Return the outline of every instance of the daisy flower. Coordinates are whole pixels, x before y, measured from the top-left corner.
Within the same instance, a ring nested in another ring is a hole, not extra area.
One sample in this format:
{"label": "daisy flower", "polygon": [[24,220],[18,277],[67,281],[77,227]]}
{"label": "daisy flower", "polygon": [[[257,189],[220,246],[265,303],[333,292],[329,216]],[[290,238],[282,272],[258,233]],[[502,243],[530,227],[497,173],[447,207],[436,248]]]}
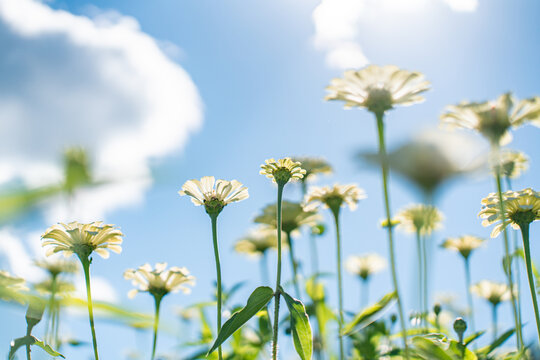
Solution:
{"label": "daisy flower", "polygon": [[471,291],[477,296],[486,300],[495,306],[504,301],[509,301],[511,298],[510,290],[508,286],[504,283],[495,282],[487,280],[483,280],[478,283],[471,286]]}
{"label": "daisy flower", "polygon": [[419,232],[422,235],[430,234],[434,230],[439,229],[442,225],[442,221],[444,218],[441,212],[434,206],[422,204],[414,204],[398,212],[395,218],[399,221],[398,228],[401,228],[408,232],[413,233]]}
{"label": "daisy flower", "polygon": [[0,270],[0,299],[8,301],[12,300],[16,300],[22,303],[22,299],[18,295],[19,292],[29,290],[25,285],[25,279],[21,278],[12,275],[6,271]]}
{"label": "daisy flower", "polygon": [[349,273],[358,276],[364,280],[366,280],[372,275],[383,270],[387,267],[386,259],[377,254],[373,253],[374,254],[356,255],[350,256],[345,263],[345,267]]}
{"label": "daisy flower", "polygon": [[316,178],[317,174],[323,174],[327,175],[332,174],[333,170],[330,164],[326,160],[322,158],[310,157],[293,157],[291,161],[301,163],[301,166],[306,172],[301,180],[303,184]]}
{"label": "daisy flower", "polygon": [[[306,226],[311,227],[316,225],[322,218],[315,210],[307,211],[303,208],[301,204],[287,201],[282,201],[282,230],[286,233],[298,232],[302,226]],[[271,204],[262,209],[262,214],[257,216],[254,220],[255,223],[264,224],[272,227],[276,230],[277,226],[277,215],[276,204]]]}
{"label": "daisy flower", "polygon": [[275,228],[264,226],[258,226],[250,231],[236,242],[234,246],[234,250],[239,253],[255,257],[259,257],[264,256],[269,249],[277,249],[277,237]]}
{"label": "daisy flower", "polygon": [[340,207],[348,206],[351,210],[355,210],[359,201],[367,197],[363,189],[361,189],[355,184],[342,185],[336,184],[332,186],[312,187],[304,199],[304,211],[311,211],[322,205],[325,208],[329,208],[334,212],[338,211]]}
{"label": "daisy flower", "polygon": [[273,182],[279,185],[284,185],[288,182],[294,180],[301,180],[304,176],[306,174],[306,170],[303,169],[300,162],[294,162],[291,158],[287,157],[282,159],[276,160],[272,158],[264,161],[266,163],[261,165],[260,175],[264,175],[268,178],[272,179]]}
{"label": "daisy flower", "polygon": [[[529,160],[527,156],[522,152],[508,149],[501,150],[499,161],[493,165],[494,170],[492,171],[496,174],[499,170],[501,175],[505,176],[507,178],[513,179],[517,178],[524,172],[528,169]],[[499,167],[497,170],[497,166]]]}
{"label": "daisy flower", "polygon": [[468,259],[473,250],[475,250],[484,245],[485,239],[476,236],[468,235],[463,235],[465,236],[447,238],[441,245],[443,248],[459,252],[464,259]]}
{"label": "daisy flower", "polygon": [[138,289],[132,289],[128,294],[129,299],[135,297],[138,292],[147,292],[156,297],[162,297],[170,293],[181,291],[186,294],[190,294],[191,290],[188,285],[192,286],[195,285],[195,278],[191,276],[187,268],[172,267],[167,270],[167,263],[157,263],[153,269],[150,264],[145,264],[136,269],[127,269],[124,273],[124,278],[132,281],[133,285],[138,287]]}
{"label": "daisy flower", "polygon": [[77,273],[78,269],[76,263],[72,261],[66,259],[58,258],[48,258],[46,259],[36,260],[35,265],[44,270],[48,272],[51,277],[56,277],[61,274],[70,274]]}

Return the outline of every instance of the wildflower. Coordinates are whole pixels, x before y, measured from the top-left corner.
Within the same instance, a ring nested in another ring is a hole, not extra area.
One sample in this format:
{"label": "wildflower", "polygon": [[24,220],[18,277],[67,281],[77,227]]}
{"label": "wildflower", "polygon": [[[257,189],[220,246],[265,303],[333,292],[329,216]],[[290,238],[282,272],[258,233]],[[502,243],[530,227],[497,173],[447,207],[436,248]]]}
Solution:
{"label": "wildflower", "polygon": [[397,105],[407,106],[416,103],[421,102],[425,99],[419,94],[428,90],[430,86],[429,82],[425,80],[421,73],[402,70],[392,65],[384,66],[370,65],[358,71],[352,70],[344,72],[343,78],[336,78],[331,81],[331,85],[326,88],[329,92],[325,99],[328,100],[344,100],[346,108],[357,107],[363,107],[374,113],[383,113]]}
{"label": "wildflower", "polygon": [[400,211],[396,216],[399,222],[398,226],[409,232],[414,233],[418,232],[422,235],[430,234],[434,230],[438,229],[442,226],[443,214],[435,207],[430,205],[420,204],[412,205]]}
{"label": "wildflower", "polygon": [[276,160],[272,158],[267,160],[265,160],[265,164],[261,165],[260,174],[265,176],[273,181],[279,185],[284,185],[288,182],[294,180],[301,180],[304,176],[306,174],[306,170],[303,169],[300,162],[294,162],[291,158],[287,157],[282,159]]}
{"label": "wildflower", "polygon": [[446,107],[445,111],[441,116],[442,123],[453,128],[463,128],[477,131],[482,135],[492,144],[498,146],[509,142],[511,139],[510,129],[524,124],[529,121],[536,123],[540,118],[540,99],[537,97],[526,99],[519,101],[510,93],[505,93],[493,101],[479,102],[463,102],[457,105]]}
{"label": "wildflower", "polygon": [[294,157],[291,159],[293,162],[297,162],[301,164],[301,166],[306,172],[301,180],[303,184],[312,180],[319,174],[331,174],[333,170],[330,164],[326,160],[322,158],[308,157]]}
{"label": "wildflower", "polygon": [[75,287],[72,282],[57,279],[53,281],[52,279],[48,279],[34,285],[34,287],[39,293],[46,294],[54,294],[64,295],[75,292]]}
{"label": "wildflower", "polygon": [[458,237],[452,238],[448,238],[440,245],[444,248],[456,251],[458,251],[464,259],[468,259],[472,251],[480,247],[485,243],[484,239],[475,236],[469,235],[466,235]]}
{"label": "wildflower", "polygon": [[204,205],[206,212],[210,215],[215,214],[219,214],[225,206],[233,202],[237,202],[247,199],[249,196],[247,188],[245,187],[239,182],[235,180],[230,181],[222,180],[217,180],[217,182],[213,176],[204,176],[200,181],[195,179],[187,181],[182,187],[179,193],[182,196],[186,195],[191,197],[191,201],[197,206]]}
{"label": "wildflower", "polygon": [[497,305],[504,301],[509,301],[511,298],[510,290],[508,286],[504,283],[495,282],[487,280],[483,280],[478,283],[471,286],[471,290],[474,294],[488,301],[493,305]]}
{"label": "wildflower", "polygon": [[522,152],[513,150],[505,149],[500,154],[499,162],[493,165],[493,171],[495,174],[500,170],[500,174],[508,178],[518,178],[522,173],[528,169],[528,165],[529,161],[528,157]]}
{"label": "wildflower", "polygon": [[509,224],[515,229],[520,229],[521,226],[527,226],[532,222],[540,219],[540,193],[529,188],[519,191],[507,191],[503,193],[504,211],[503,217],[501,214],[498,195],[494,193],[489,194],[486,198],[482,199],[482,209],[478,215],[483,219],[482,225],[486,227],[495,224],[491,236],[492,238],[497,237],[504,228]]}
{"label": "wildflower", "polygon": [[341,185],[336,184],[331,187],[330,186],[318,187],[312,187],[304,200],[304,211],[310,211],[322,205],[325,208],[329,208],[334,212],[339,211],[339,208],[345,206],[349,206],[350,210],[355,210],[359,200],[366,198],[365,192],[354,184]]}
{"label": "wildflower", "polygon": [[69,260],[58,258],[52,259],[48,258],[48,259],[35,260],[35,265],[48,272],[51,277],[56,277],[61,274],[70,274],[77,273],[78,271],[77,267],[75,262]]}
{"label": "wildflower", "polygon": [[109,257],[109,250],[117,253],[121,253],[122,232],[113,225],[105,225],[101,222],[95,222],[84,224],[77,222],[73,222],[66,224],[54,225],[47,229],[41,237],[45,239],[41,245],[47,248],[47,256],[62,252],[66,258],[75,253],[82,260],[87,259],[94,252],[105,258]]}
{"label": "wildflower", "polygon": [[22,303],[22,300],[19,296],[19,292],[29,290],[25,285],[25,279],[21,278],[12,275],[6,271],[0,270],[0,299],[8,301],[11,300],[16,300]]}
{"label": "wildflower", "polygon": [[195,278],[191,276],[186,268],[172,267],[167,270],[167,263],[157,263],[154,269],[147,263],[137,269],[127,269],[124,273],[124,278],[132,281],[133,286],[138,286],[138,289],[133,289],[128,293],[128,297],[133,298],[139,292],[147,292],[153,296],[155,301],[154,335],[151,359],[155,359],[159,321],[160,307],[163,297],[170,293],[181,291],[188,294],[191,290],[188,285],[195,285]]}
{"label": "wildflower", "polygon": [[351,274],[356,275],[363,279],[363,280],[367,280],[371,275],[381,271],[386,268],[387,264],[386,260],[382,257],[377,254],[373,253],[360,256],[356,255],[351,256],[346,260],[345,267]]}
{"label": "wildflower", "polygon": [[260,226],[253,229],[246,235],[237,241],[234,246],[234,250],[239,253],[257,257],[264,256],[269,249],[277,249],[277,238],[275,229],[267,226]]}
{"label": "wildflower", "polygon": [[[301,204],[287,201],[282,201],[282,230],[286,233],[290,234],[298,230],[303,226],[311,227],[316,225],[318,221],[322,220],[322,218],[315,210],[307,211],[304,210]],[[276,204],[270,204],[264,208],[262,214],[258,216],[254,219],[254,223],[265,224],[274,228],[275,230],[277,227],[277,221]]]}

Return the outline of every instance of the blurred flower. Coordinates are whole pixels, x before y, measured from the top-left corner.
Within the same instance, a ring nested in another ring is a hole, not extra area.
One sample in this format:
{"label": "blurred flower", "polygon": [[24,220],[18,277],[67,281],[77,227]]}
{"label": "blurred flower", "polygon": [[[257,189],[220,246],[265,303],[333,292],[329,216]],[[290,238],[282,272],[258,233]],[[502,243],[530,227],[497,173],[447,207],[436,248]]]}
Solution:
{"label": "blurred flower", "polygon": [[12,275],[6,271],[0,270],[0,299],[8,301],[10,300],[14,300],[15,295],[19,292],[29,290],[25,285],[25,279],[21,278]]}
{"label": "blurred flower", "polygon": [[140,289],[133,289],[128,293],[128,297],[133,298],[139,292],[149,292],[152,296],[161,298],[169,293],[181,291],[185,293],[190,293],[191,289],[187,285],[195,285],[195,278],[189,274],[187,268],[172,267],[166,270],[167,263],[157,263],[153,270],[150,264],[145,264],[137,269],[127,269],[124,273],[124,278],[132,281],[132,284]]}
{"label": "blurred flower", "polygon": [[306,172],[301,180],[303,182],[311,181],[315,178],[317,174],[332,174],[333,170],[330,164],[326,160],[322,158],[308,157],[293,157],[292,161],[301,163],[301,166]]}
{"label": "blurred flower", "polygon": [[360,277],[364,280],[366,280],[373,274],[381,271],[387,267],[387,262],[384,258],[377,254],[373,253],[374,254],[356,255],[350,256],[345,263],[345,267],[351,274],[356,275]]}
{"label": "blurred flower", "polygon": [[78,268],[76,263],[72,261],[60,258],[56,258],[52,259],[48,258],[46,259],[36,260],[35,265],[47,271],[51,277],[56,277],[62,273],[67,274],[78,273]]}
{"label": "blurred flower", "polygon": [[213,176],[204,176],[200,181],[195,179],[189,180],[182,185],[182,190],[178,192],[182,196],[186,195],[191,197],[191,201],[197,206],[205,205],[205,209],[208,214],[219,214],[224,207],[230,203],[244,200],[249,197],[248,190],[239,182],[235,180],[229,181],[219,179],[217,182]]}
{"label": "blurred flower", "polygon": [[290,180],[301,180],[304,176],[306,174],[306,170],[303,169],[300,162],[296,162],[287,157],[282,159],[276,160],[272,158],[267,160],[265,160],[265,164],[261,165],[260,174],[266,176],[279,185],[284,185]]}
{"label": "blurred flower", "polygon": [[[282,201],[282,231],[290,234],[299,230],[303,226],[307,226],[311,227],[316,225],[323,218],[314,210],[306,211],[301,204],[287,201]],[[261,215],[257,216],[254,220],[255,223],[270,225],[273,229],[277,229],[277,209],[276,204],[270,204],[265,207]]]}
{"label": "blurred flower", "polygon": [[452,238],[447,238],[441,245],[441,247],[452,250],[457,251],[464,257],[462,258],[468,259],[472,251],[480,247],[484,244],[485,240],[476,236],[468,235],[458,237]]}
{"label": "blurred flower", "polygon": [[47,247],[47,256],[56,253],[63,252],[64,256],[68,257],[74,253],[82,260],[88,258],[92,252],[97,252],[102,258],[109,258],[109,250],[120,254],[123,233],[112,225],[105,225],[101,222],[94,222],[87,224],[83,224],[76,222],[72,222],[67,224],[53,225],[41,236],[43,240],[42,246]]}
{"label": "blurred flower", "polygon": [[275,228],[267,226],[258,226],[250,231],[236,242],[234,246],[234,250],[239,253],[248,255],[250,256],[259,257],[265,254],[270,249],[277,249],[277,236]]}
{"label": "blurred flower", "polygon": [[341,185],[337,184],[332,186],[312,187],[304,200],[304,211],[311,211],[322,205],[326,208],[330,208],[334,212],[338,211],[340,207],[348,205],[351,210],[355,210],[357,205],[358,201],[367,197],[364,191],[354,184]]}
{"label": "blurred flower", "polygon": [[507,301],[511,299],[511,294],[508,286],[504,283],[500,283],[487,280],[483,280],[478,283],[471,286],[471,291],[479,297],[483,298],[488,301],[494,306],[498,305],[501,301]]}
{"label": "blurred flower", "polygon": [[411,72],[404,70],[392,65],[384,66],[370,65],[358,71],[352,70],[346,71],[342,78],[335,78],[327,88],[329,92],[325,99],[328,100],[344,100],[346,108],[357,107],[363,107],[374,113],[383,113],[388,110],[392,109],[395,105],[410,105],[425,100],[419,94],[428,90],[430,86],[429,82],[425,80],[423,74],[416,72]]}
{"label": "blurred flower", "polygon": [[495,193],[490,193],[486,198],[482,199],[482,209],[478,215],[483,219],[482,225],[486,227],[495,224],[491,236],[493,238],[499,235],[502,230],[509,224],[515,229],[520,229],[520,225],[528,225],[532,222],[540,219],[540,193],[529,188],[519,191],[507,191],[502,194],[505,214],[501,217],[501,212],[498,195]]}
{"label": "blurred flower", "polygon": [[536,123],[540,120],[540,102],[538,97],[526,99],[519,101],[510,93],[505,93],[493,101],[482,102],[478,103],[474,102],[463,102],[457,105],[451,106],[447,106],[444,112],[441,116],[442,123],[450,127],[470,129],[478,132],[484,136],[491,144],[498,145],[508,143],[511,139],[510,129],[522,125],[528,121]]}
{"label": "blurred flower", "polygon": [[528,157],[522,152],[508,149],[505,149],[500,152],[499,164],[493,164],[495,175],[497,172],[496,166],[500,166],[500,171],[501,175],[510,178],[518,178],[522,173],[528,169],[528,165],[529,161]]}
{"label": "blurred flower", "polygon": [[54,286],[51,278],[33,285],[37,292],[44,294],[50,294],[54,291],[55,295],[64,295],[75,292],[75,286],[71,282],[58,279],[54,280]]}
{"label": "blurred flower", "polygon": [[441,212],[434,206],[422,204],[414,204],[402,210],[396,215],[396,219],[399,221],[398,228],[402,228],[408,232],[414,233],[418,232],[423,235],[428,234],[442,226],[442,221],[444,218]]}

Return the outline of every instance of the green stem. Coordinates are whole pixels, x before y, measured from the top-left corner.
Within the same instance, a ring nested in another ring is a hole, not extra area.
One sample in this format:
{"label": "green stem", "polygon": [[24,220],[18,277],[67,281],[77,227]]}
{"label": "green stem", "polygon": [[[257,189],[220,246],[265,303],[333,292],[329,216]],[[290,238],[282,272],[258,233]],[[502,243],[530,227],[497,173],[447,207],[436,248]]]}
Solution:
{"label": "green stem", "polygon": [[423,274],[423,309],[422,309],[424,325],[427,333],[428,327],[428,320],[427,322],[429,303],[428,296],[429,292],[428,285],[429,284],[428,279],[428,275],[429,275],[427,267],[428,258],[427,255],[427,236],[425,235],[421,240],[423,255],[422,253],[423,260],[422,258],[423,268],[422,272]]}
{"label": "green stem", "polygon": [[531,295],[534,308],[535,318],[536,322],[539,341],[540,344],[540,320],[539,309],[537,299],[536,289],[534,275],[533,277],[531,254],[530,254],[529,231],[529,224],[520,225],[523,241],[523,245],[525,256],[526,267]]}
{"label": "green stem", "polygon": [[368,305],[369,301],[369,277],[365,277],[367,278],[360,278],[361,280],[361,291],[360,298],[362,299],[361,306],[362,309],[366,307]]}
{"label": "green stem", "polygon": [[87,296],[87,300],[90,326],[91,330],[93,347],[95,360],[99,360],[97,345],[97,340],[95,330],[92,300],[91,296],[90,275],[89,269],[90,265],[90,260],[84,258],[80,258],[82,264],[85,277]]}
{"label": "green stem", "polygon": [[339,318],[338,324],[339,334],[340,360],[344,360],[344,349],[342,333],[344,323],[343,308],[343,293],[342,276],[341,243],[341,238],[339,222],[339,207],[336,209],[332,209],[333,214],[334,216],[336,232],[337,261],[336,268],[337,266],[338,284],[338,306]]}
{"label": "green stem", "polygon": [[296,258],[294,252],[294,247],[293,240],[289,231],[288,233],[287,231],[286,236],[287,243],[289,247],[289,257],[291,265],[291,267],[293,275],[293,285],[295,289],[296,295],[297,298],[300,299],[300,290],[298,282],[297,267],[297,263]]}
{"label": "green stem", "polygon": [[162,296],[158,296],[154,295],[155,305],[155,314],[153,331],[154,331],[153,337],[153,341],[152,350],[151,360],[154,360],[156,351],[158,332],[159,325],[160,307]]}
{"label": "green stem", "polygon": [[48,313],[46,327],[46,331],[44,336],[47,341],[52,344],[56,349],[56,345],[54,341],[54,331],[56,318],[55,303],[56,288],[57,274],[53,274],[51,277],[51,293],[49,298],[48,309]]}
{"label": "green stem", "polygon": [[498,304],[496,305],[492,305],[492,324],[493,340],[494,342],[497,338],[497,330],[498,326],[497,322],[498,322],[497,312],[497,308]]}
{"label": "green stem", "polygon": [[424,300],[423,293],[424,289],[423,288],[423,259],[424,259],[423,255],[423,251],[421,239],[421,235],[419,230],[416,230],[416,243],[417,247],[418,269],[418,301],[419,311],[421,312],[420,319],[420,325],[422,325],[424,317],[423,311],[424,307],[423,298]]}
{"label": "green stem", "polygon": [[[222,315],[222,292],[221,273],[221,269],[219,251],[217,236],[217,220],[218,214],[210,215],[211,219],[212,228],[213,244],[215,260],[216,269],[217,277],[217,333],[218,335],[221,329]],[[218,359],[221,360],[223,359],[221,345],[218,349]]]}
{"label": "green stem", "polygon": [[277,269],[277,273],[275,295],[275,302],[273,331],[272,354],[272,359],[277,360],[277,346],[278,342],[279,320],[279,310],[281,290],[281,264],[282,242],[282,197],[284,185],[278,185],[277,200],[277,228],[278,250]]}
{"label": "green stem", "polygon": [[[510,290],[512,307],[516,331],[518,350],[523,349],[522,329],[522,325],[518,316],[517,306],[515,293],[513,284],[512,265],[512,257],[510,256],[509,249],[508,232],[505,226],[503,231],[505,258],[508,265],[503,267],[507,278],[507,282]],[[499,152],[499,146],[493,146],[492,150],[497,166],[495,166],[495,177],[500,209],[500,214],[505,214],[504,207],[504,203],[502,194],[501,175],[501,169],[499,165],[500,161]]]}
{"label": "green stem", "polygon": [[469,310],[469,319],[471,326],[472,333],[476,333],[476,326],[475,328],[473,301],[471,290],[470,291],[471,285],[471,279],[470,262],[469,257],[465,257],[464,259],[465,269],[465,276],[466,288],[467,298]]}
{"label": "green stem", "polygon": [[401,298],[399,291],[396,267],[393,238],[393,228],[391,222],[391,215],[388,186],[388,163],[384,135],[384,113],[376,113],[379,144],[379,154],[382,161],[381,165],[382,169],[382,179],[385,205],[386,219],[388,224],[387,228],[389,248],[392,278],[394,290],[397,298],[398,311],[405,354],[405,358],[409,360],[409,350],[407,342],[407,331]]}
{"label": "green stem", "polygon": [[[515,272],[515,276],[516,282],[515,282],[517,289],[516,299],[518,314],[518,318],[519,324],[522,324],[521,293],[521,269],[519,261],[515,261],[515,266],[514,268]],[[513,239],[512,238],[513,245],[512,254],[512,258],[514,258],[518,251],[519,247],[519,242],[517,229],[512,231]],[[512,185],[510,177],[506,177],[507,186],[507,190],[512,190]]]}
{"label": "green stem", "polygon": [[[24,347],[26,347],[26,356],[27,360],[31,360],[31,348],[29,344],[28,344]],[[32,328],[31,326],[27,326],[27,328],[26,337],[31,336],[31,332]]]}

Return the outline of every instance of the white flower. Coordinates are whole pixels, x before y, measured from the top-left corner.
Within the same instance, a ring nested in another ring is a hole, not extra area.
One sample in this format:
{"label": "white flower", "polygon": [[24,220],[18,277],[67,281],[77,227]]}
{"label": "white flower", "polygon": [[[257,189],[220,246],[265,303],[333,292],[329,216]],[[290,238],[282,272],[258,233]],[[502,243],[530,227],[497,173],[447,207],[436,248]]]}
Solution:
{"label": "white flower", "polygon": [[341,185],[337,184],[332,186],[314,187],[310,188],[310,189],[304,200],[304,211],[311,211],[322,205],[327,208],[329,208],[333,211],[337,211],[340,207],[348,205],[351,210],[355,210],[357,206],[358,201],[367,197],[364,191],[354,184]]}
{"label": "white flower", "polygon": [[191,276],[187,268],[172,267],[166,270],[167,263],[157,263],[153,270],[150,264],[145,264],[137,269],[129,269],[124,272],[124,278],[128,280],[132,280],[132,284],[140,288],[134,289],[128,293],[128,297],[133,298],[139,292],[148,292],[154,296],[162,297],[169,293],[181,291],[187,294],[192,290],[187,285],[195,285],[195,278]]}
{"label": "white flower", "polygon": [[386,268],[387,264],[386,259],[377,254],[373,253],[374,254],[356,255],[351,256],[346,260],[345,265],[346,269],[352,274],[360,277],[365,280],[369,278],[373,274],[381,271]]}
{"label": "white flower", "polygon": [[268,178],[272,179],[272,181],[278,184],[284,185],[291,180],[299,180],[303,178],[307,171],[303,169],[300,162],[296,162],[292,160],[288,157],[276,160],[272,158],[265,160],[265,164],[262,164],[261,167],[260,174],[264,175]]}

